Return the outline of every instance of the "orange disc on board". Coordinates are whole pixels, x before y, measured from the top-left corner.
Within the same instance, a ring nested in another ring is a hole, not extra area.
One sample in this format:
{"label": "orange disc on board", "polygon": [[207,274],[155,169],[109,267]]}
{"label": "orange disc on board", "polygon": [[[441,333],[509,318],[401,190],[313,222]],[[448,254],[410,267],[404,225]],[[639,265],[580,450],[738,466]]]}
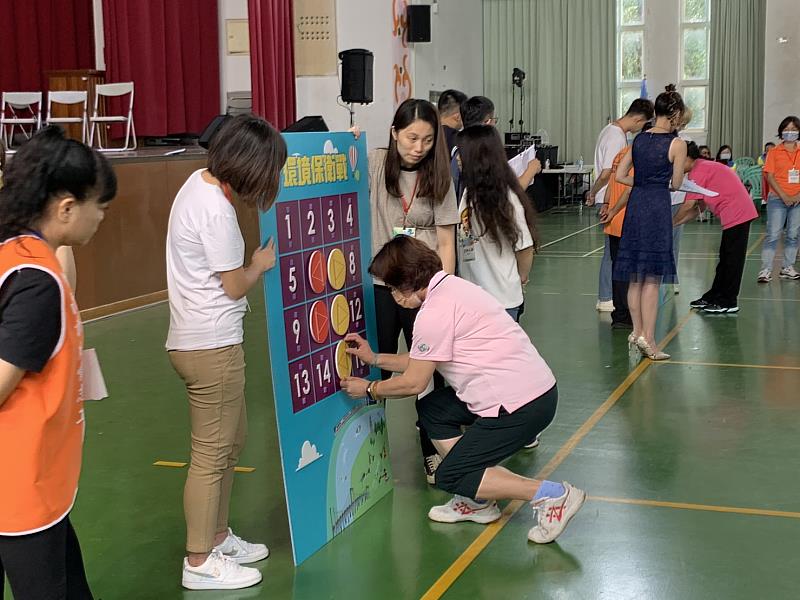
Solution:
{"label": "orange disc on board", "polygon": [[308,265],[308,277],[311,288],[315,293],[321,293],[325,291],[326,275],[325,257],[321,250],[316,250],[310,254]]}
{"label": "orange disc on board", "polygon": [[318,343],[324,343],[328,337],[329,316],[326,304],[324,300],[317,300],[311,306],[309,316],[309,325],[311,336]]}

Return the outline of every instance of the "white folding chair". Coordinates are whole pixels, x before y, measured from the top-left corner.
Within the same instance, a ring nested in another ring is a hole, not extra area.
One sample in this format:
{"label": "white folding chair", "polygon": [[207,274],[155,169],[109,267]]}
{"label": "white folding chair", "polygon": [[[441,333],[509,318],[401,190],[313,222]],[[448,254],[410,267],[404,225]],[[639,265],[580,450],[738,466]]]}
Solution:
{"label": "white folding chair", "polygon": [[42,92],[3,92],[0,104],[0,134],[5,142],[6,147],[11,150],[14,134],[14,129],[18,126],[28,140],[41,126],[41,114]]}
{"label": "white folding chair", "polygon": [[[47,108],[45,124],[62,124],[81,123],[81,141],[85,143],[88,135],[87,106],[88,91],[49,91],[48,96]],[[82,117],[52,117],[52,105],[54,104],[69,105],[82,104]]]}
{"label": "white folding chair", "polygon": [[[125,145],[120,148],[103,148],[102,143],[102,136],[98,136],[98,149],[107,152],[118,152],[136,149],[137,145],[133,116],[134,86],[133,81],[123,83],[103,84],[95,86],[95,96],[93,112],[89,120],[90,125],[89,136],[89,145],[93,146],[95,132],[99,124],[120,123],[126,123]],[[130,93],[127,115],[118,115],[102,116],[98,115],[99,100],[103,97],[120,97]]]}

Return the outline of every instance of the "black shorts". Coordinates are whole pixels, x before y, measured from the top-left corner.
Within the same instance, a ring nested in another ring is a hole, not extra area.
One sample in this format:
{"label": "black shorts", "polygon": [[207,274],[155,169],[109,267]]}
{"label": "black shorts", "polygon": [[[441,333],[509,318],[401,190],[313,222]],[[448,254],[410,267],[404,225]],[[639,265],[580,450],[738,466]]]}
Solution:
{"label": "black shorts", "polygon": [[[498,417],[481,417],[470,412],[465,403],[458,399],[453,389],[449,387],[431,392],[417,403],[420,420],[433,441],[461,437],[436,470],[436,486],[448,492],[474,498],[486,469],[497,465],[534,440],[554,420],[558,396],[557,388],[555,384],[550,390],[512,413],[508,413],[501,407]],[[468,426],[462,437],[462,426]]]}

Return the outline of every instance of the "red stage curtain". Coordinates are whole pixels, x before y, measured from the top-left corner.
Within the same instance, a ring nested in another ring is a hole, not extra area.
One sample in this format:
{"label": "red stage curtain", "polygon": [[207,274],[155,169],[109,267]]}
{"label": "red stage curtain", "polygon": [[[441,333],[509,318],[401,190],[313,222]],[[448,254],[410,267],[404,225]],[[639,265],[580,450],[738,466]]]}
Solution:
{"label": "red stage curtain", "polygon": [[91,69],[95,67],[92,0],[62,0],[12,1],[3,2],[0,14],[0,91],[46,91],[48,87],[47,71],[66,69]]}
{"label": "red stage curtain", "polygon": [[174,0],[103,0],[106,76],[106,83],[133,81],[135,89],[134,118],[137,136],[162,136],[168,134],[190,132],[199,134],[220,110],[219,39],[217,0],[178,1]]}
{"label": "red stage curtain", "polygon": [[282,129],[296,120],[296,106],[293,37],[293,21],[292,0],[248,0],[251,72],[253,112],[265,118],[277,128]]}

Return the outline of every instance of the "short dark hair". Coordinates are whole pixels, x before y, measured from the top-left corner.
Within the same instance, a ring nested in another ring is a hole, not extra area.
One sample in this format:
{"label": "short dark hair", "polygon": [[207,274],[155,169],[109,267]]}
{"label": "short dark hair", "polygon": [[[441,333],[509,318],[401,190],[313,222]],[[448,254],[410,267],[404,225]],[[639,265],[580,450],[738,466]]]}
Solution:
{"label": "short dark hair", "polygon": [[267,121],[254,115],[242,114],[228,120],[212,139],[208,153],[208,172],[223,183],[227,183],[243,202],[250,206],[255,206],[263,211],[267,211],[275,201],[279,190],[280,174],[287,157],[287,149],[283,138]]}
{"label": "short dark hair", "polygon": [[720,146],[716,155],[716,159],[717,161],[721,161],[721,155],[723,151],[727,149],[731,152],[731,155],[733,155],[732,147],[730,145],[724,144]]}
{"label": "short dark hair", "polygon": [[778,130],[778,137],[781,137],[783,132],[788,126],[788,125],[793,124],[800,131],[800,119],[796,116],[790,115],[783,119],[779,125]]}
{"label": "short dark hair", "polygon": [[460,110],[460,106],[467,98],[466,94],[458,90],[452,89],[448,89],[441,93],[438,99],[437,107],[441,116],[448,116]]}
{"label": "short dark hair", "polygon": [[654,107],[653,102],[645,98],[636,98],[630,105],[625,115],[626,116],[642,116],[649,120],[653,118],[654,114]]}
{"label": "short dark hair", "polygon": [[701,158],[700,152],[700,148],[695,142],[691,141],[687,143],[687,157],[695,160]]}
{"label": "short dark hair", "polygon": [[[434,136],[433,145],[426,156],[419,162],[418,169],[420,179],[417,197],[432,198],[437,201],[443,201],[452,185],[449,156],[444,135],[441,129],[438,111],[434,105],[426,100],[418,99],[407,99],[398,108],[393,118],[392,127],[397,134],[419,119],[432,126]],[[402,196],[399,185],[401,161],[395,138],[390,134],[388,148],[385,161],[385,180],[386,190],[395,197]]]}
{"label": "short dark hair", "polygon": [[703,149],[708,150],[710,155],[710,147],[704,144],[705,145],[700,145],[699,144],[698,149],[701,153]]}
{"label": "short dark hair", "polygon": [[464,128],[474,125],[484,124],[485,121],[492,116],[495,110],[495,106],[491,100],[484,96],[474,96],[462,102],[460,109],[462,119],[462,123]]}
{"label": "short dark hair", "polygon": [[764,149],[765,149],[769,146],[771,146],[773,147],[777,144],[773,143],[775,142],[769,141],[764,144]]}
{"label": "short dark hair", "polygon": [[442,263],[439,255],[424,243],[414,238],[400,234],[388,242],[382,247],[373,259],[369,268],[369,273],[375,277],[382,280],[386,285],[405,293],[413,292],[427,287],[434,275],[443,269]]}

